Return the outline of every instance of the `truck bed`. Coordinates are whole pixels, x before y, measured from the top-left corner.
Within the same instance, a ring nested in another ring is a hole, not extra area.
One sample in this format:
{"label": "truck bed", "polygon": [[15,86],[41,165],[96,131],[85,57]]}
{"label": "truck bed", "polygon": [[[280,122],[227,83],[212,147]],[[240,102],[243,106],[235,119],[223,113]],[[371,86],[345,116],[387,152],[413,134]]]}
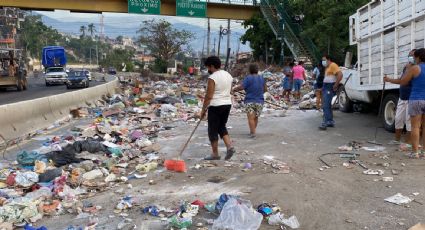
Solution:
{"label": "truck bed", "polygon": [[[417,0],[387,0],[385,1],[373,1],[362,8],[358,9],[357,13],[350,17],[350,45],[357,45],[358,53],[358,65],[357,76],[354,80],[355,87],[359,90],[373,90],[382,89],[383,79],[384,74],[388,74],[394,78],[399,77],[406,63],[409,51],[415,48],[425,48],[425,1]],[[390,88],[398,88],[398,86],[390,86]]]}

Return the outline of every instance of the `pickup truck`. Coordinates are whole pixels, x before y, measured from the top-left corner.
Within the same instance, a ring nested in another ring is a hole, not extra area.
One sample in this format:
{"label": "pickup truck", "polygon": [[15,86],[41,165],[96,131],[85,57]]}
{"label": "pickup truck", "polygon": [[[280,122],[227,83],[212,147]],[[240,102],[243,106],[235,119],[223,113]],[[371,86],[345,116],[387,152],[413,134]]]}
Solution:
{"label": "pickup truck", "polygon": [[46,86],[48,86],[58,84],[65,84],[67,81],[67,74],[64,67],[59,66],[57,67],[52,67],[46,68],[45,73],[45,82]]}

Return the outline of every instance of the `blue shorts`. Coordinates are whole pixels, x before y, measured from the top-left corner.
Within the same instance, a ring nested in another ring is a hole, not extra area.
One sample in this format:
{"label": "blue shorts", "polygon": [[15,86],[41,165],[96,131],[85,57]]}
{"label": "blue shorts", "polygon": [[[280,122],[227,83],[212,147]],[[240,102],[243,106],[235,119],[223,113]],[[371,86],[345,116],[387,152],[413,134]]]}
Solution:
{"label": "blue shorts", "polygon": [[289,80],[289,78],[284,78],[282,85],[283,89],[286,90],[292,90],[292,85],[293,87],[292,81]]}
{"label": "blue shorts", "polygon": [[295,92],[299,92],[303,83],[303,80],[299,79],[295,79],[294,82],[294,90]]}

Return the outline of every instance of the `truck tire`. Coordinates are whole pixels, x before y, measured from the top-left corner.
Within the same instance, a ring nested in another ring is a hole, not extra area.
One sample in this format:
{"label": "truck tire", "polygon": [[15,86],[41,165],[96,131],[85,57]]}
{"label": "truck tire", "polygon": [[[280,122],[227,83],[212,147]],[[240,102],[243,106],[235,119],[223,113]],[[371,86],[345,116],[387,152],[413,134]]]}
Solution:
{"label": "truck tire", "polygon": [[23,88],[25,90],[27,90],[28,86],[28,82],[26,78],[24,81]]}
{"label": "truck tire", "polygon": [[21,80],[18,80],[17,87],[17,91],[22,91],[24,88],[23,84]]}
{"label": "truck tire", "polygon": [[353,107],[353,103],[352,102],[348,97],[345,90],[344,86],[341,86],[339,90],[337,96],[338,94],[338,106],[340,111],[343,112],[347,113],[352,112]]}
{"label": "truck tire", "polygon": [[387,94],[384,99],[380,109],[382,109],[381,113],[381,117],[384,125],[385,130],[389,131],[390,132],[394,132],[395,130],[395,117],[398,100],[399,99],[397,95],[395,94]]}

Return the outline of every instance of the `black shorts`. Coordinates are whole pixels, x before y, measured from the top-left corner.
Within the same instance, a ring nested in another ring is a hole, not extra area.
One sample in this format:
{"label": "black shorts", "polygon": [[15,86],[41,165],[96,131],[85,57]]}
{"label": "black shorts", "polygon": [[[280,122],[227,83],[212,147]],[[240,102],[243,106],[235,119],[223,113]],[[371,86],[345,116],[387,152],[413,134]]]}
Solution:
{"label": "black shorts", "polygon": [[228,132],[226,126],[230,112],[231,108],[231,105],[223,105],[221,106],[210,106],[208,109],[208,133],[209,139],[212,143],[212,141],[217,141],[219,135],[222,139],[224,135],[228,135]]}

